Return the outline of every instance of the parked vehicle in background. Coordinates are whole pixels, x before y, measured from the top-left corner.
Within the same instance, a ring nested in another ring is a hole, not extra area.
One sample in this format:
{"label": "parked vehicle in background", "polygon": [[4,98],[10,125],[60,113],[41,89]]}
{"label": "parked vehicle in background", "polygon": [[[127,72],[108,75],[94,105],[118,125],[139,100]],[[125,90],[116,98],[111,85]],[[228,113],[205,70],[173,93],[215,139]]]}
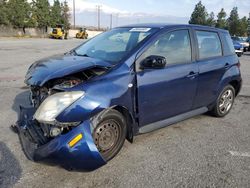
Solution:
{"label": "parked vehicle in background", "polygon": [[82,29],[84,28],[80,28],[79,32],[77,33],[76,34],[76,38],[83,39],[87,39],[88,38],[88,34],[86,28]]}
{"label": "parked vehicle in background", "polygon": [[239,57],[244,53],[244,49],[242,44],[238,42],[233,40],[233,44],[235,49],[235,52],[238,56]]}
{"label": "parked vehicle in background", "polygon": [[25,82],[30,88],[30,98],[32,106],[28,108],[20,107],[19,119],[16,125],[23,149],[28,158],[50,164],[56,164],[68,169],[83,170],[93,170],[103,165],[116,156],[121,149],[126,139],[132,142],[133,136],[152,131],[208,111],[217,117],[225,117],[232,108],[234,101],[240,90],[242,81],[240,71],[240,62],[235,52],[231,38],[228,31],[210,27],[193,25],[141,24],[114,28],[95,37],[65,54],[41,60],[30,66],[25,78]]}
{"label": "parked vehicle in background", "polygon": [[246,41],[249,45],[248,51],[250,51],[250,37],[247,37]]}
{"label": "parked vehicle in background", "polygon": [[50,34],[50,38],[59,39],[67,39],[67,35],[68,35],[67,31],[65,31],[64,25],[60,24],[58,25],[54,28],[52,28],[52,32]]}
{"label": "parked vehicle in background", "polygon": [[232,38],[231,36],[232,40],[238,42],[243,45],[244,51],[245,52],[249,50],[249,43],[247,42],[241,37],[232,36]]}

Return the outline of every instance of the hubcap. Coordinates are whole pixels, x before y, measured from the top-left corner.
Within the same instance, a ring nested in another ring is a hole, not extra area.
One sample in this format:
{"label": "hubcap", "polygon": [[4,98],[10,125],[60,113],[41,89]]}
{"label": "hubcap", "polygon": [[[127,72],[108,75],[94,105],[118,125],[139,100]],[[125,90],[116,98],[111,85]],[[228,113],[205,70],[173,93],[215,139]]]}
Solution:
{"label": "hubcap", "polygon": [[96,130],[94,133],[94,140],[97,147],[100,152],[102,153],[109,150],[113,148],[117,141],[119,137],[119,129],[118,125],[115,121],[111,120],[110,120],[103,122]]}
{"label": "hubcap", "polygon": [[228,112],[231,108],[233,103],[233,96],[234,98],[232,90],[229,89],[225,91],[222,95],[219,102],[219,109],[222,114],[224,114]]}

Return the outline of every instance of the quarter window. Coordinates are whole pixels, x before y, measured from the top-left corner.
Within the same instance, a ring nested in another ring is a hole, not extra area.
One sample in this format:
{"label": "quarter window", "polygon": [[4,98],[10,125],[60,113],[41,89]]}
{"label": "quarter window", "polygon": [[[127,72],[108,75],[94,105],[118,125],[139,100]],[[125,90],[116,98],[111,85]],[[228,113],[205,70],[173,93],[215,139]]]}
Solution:
{"label": "quarter window", "polygon": [[228,33],[224,33],[226,34],[223,34],[224,48],[224,55],[234,55],[235,53],[235,51],[232,40],[229,34]]}
{"label": "quarter window", "polygon": [[191,61],[191,47],[190,38],[188,30],[177,30],[179,31],[175,31],[164,34],[158,39],[155,41],[153,45],[149,47],[149,49],[145,52],[144,53],[140,59],[143,59],[149,56],[154,55],[162,56],[166,58],[167,62],[167,64],[171,64],[190,63]]}
{"label": "quarter window", "polygon": [[215,57],[222,56],[222,52],[221,43],[218,34],[215,32],[197,31],[196,32],[197,39],[198,41],[199,55],[199,59],[203,59]]}

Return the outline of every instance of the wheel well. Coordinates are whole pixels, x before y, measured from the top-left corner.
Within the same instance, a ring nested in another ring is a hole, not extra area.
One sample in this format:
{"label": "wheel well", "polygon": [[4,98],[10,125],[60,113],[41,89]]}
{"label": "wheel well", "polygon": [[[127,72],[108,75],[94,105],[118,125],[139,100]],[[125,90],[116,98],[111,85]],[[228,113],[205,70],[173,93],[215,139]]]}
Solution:
{"label": "wheel well", "polygon": [[130,113],[128,109],[122,106],[116,106],[112,108],[120,112],[124,117],[126,121],[127,128],[127,132],[126,139],[130,142],[132,143],[133,141],[133,134],[134,136],[133,132],[134,133],[133,129],[134,131],[133,127],[134,129],[133,125],[136,123],[134,123],[134,119],[132,115]]}
{"label": "wheel well", "polygon": [[235,96],[237,96],[240,90],[241,85],[239,81],[235,80],[234,80],[229,83],[229,84],[233,86],[235,90]]}

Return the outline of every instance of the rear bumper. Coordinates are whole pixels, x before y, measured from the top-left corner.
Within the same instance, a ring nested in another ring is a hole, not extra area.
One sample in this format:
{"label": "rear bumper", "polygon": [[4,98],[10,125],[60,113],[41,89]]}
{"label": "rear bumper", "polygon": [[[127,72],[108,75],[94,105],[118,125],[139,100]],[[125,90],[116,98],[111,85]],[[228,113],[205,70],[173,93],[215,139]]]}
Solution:
{"label": "rear bumper", "polygon": [[[95,145],[93,141],[91,132],[90,127],[91,125],[89,121],[85,121],[67,133],[56,137],[45,144],[41,146],[36,146],[38,145],[31,141],[31,137],[38,137],[37,132],[34,128],[36,121],[32,119],[34,112],[34,108],[20,108],[20,114],[19,119],[17,123],[18,133],[20,138],[21,144],[26,155],[30,159],[39,162],[46,163],[52,165],[57,165],[70,170],[85,171],[89,171],[94,170],[106,164],[106,161],[102,157]],[[83,137],[77,144],[70,148],[68,144],[72,139],[82,132]]]}
{"label": "rear bumper", "polygon": [[235,53],[238,55],[243,55],[244,51],[243,53],[243,50],[235,50]]}

